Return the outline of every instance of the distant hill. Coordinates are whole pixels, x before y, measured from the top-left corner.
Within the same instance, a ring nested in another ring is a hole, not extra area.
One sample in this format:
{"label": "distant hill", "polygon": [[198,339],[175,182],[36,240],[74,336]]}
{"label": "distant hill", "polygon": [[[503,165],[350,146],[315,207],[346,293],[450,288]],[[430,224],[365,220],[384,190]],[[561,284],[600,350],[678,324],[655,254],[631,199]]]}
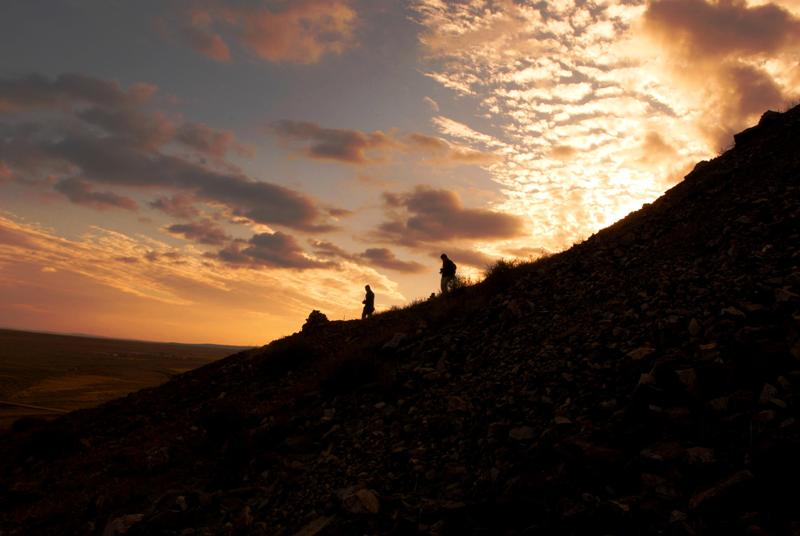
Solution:
{"label": "distant hill", "polygon": [[712,161],[703,162],[664,196],[565,252],[530,264],[496,266],[481,284],[364,321],[324,322],[258,349],[242,352],[94,409],[77,411],[48,424],[25,423],[0,439],[0,524],[7,534],[465,534],[796,534],[800,528],[797,485],[800,480],[800,267],[800,107],[784,113],[767,112],[757,126],[737,135],[735,147]]}
{"label": "distant hill", "polygon": [[35,415],[41,416],[56,415],[59,411],[90,407],[140,389],[155,386],[182,372],[193,369],[244,349],[240,347],[217,345],[193,345],[124,340],[106,338],[0,329],[0,429],[21,417]]}
{"label": "distant hill", "polygon": [[152,341],[141,339],[132,339],[120,338],[75,332],[63,332],[44,330],[27,330],[17,329],[10,327],[4,327],[0,326],[0,335],[4,332],[8,332],[24,334],[38,334],[92,339],[139,343],[172,345],[206,347],[229,349],[235,351],[239,351],[252,348],[254,346],[242,345],[230,345],[210,343],[186,343],[166,341]]}

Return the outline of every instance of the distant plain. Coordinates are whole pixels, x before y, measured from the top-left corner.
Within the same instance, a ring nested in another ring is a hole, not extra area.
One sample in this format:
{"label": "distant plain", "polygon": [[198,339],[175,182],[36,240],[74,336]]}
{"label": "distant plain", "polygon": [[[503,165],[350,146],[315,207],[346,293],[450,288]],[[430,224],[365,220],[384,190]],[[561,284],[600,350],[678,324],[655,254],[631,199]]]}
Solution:
{"label": "distant plain", "polygon": [[245,349],[240,347],[149,342],[19,331],[0,328],[0,428],[6,427],[22,416],[50,417],[60,413],[54,410],[68,411],[94,406],[137,390],[161,384],[171,377]]}

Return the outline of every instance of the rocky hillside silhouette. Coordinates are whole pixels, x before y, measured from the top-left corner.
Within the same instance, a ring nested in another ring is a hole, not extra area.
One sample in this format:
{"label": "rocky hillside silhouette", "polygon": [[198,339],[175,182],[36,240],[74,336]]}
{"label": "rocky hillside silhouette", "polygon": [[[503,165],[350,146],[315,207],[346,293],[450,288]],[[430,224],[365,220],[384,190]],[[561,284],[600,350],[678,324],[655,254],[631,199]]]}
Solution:
{"label": "rocky hillside silhouette", "polygon": [[185,374],[164,385],[47,423],[21,421],[0,440],[0,525],[3,536],[21,534],[174,535],[353,534],[798,534],[800,339],[800,107],[784,113],[767,112],[758,125],[736,136],[736,146],[713,161],[703,162],[663,197],[563,253],[528,265],[498,265],[482,284],[363,321],[309,323],[300,333]]}

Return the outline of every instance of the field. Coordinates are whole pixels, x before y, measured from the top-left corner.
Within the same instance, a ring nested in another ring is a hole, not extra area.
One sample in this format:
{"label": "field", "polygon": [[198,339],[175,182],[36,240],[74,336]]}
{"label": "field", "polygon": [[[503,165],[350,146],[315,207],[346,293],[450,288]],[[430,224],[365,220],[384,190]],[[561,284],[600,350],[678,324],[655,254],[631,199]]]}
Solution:
{"label": "field", "polygon": [[133,391],[163,383],[172,376],[221,358],[243,349],[238,347],[147,342],[28,332],[0,329],[0,429],[22,416],[52,416],[65,411],[94,406]]}

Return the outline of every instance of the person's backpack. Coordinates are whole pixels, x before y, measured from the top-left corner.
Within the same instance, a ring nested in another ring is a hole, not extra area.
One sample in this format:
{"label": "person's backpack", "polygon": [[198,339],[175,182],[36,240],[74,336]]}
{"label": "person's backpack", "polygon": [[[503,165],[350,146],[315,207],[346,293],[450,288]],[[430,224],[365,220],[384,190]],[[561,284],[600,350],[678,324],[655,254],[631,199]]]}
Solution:
{"label": "person's backpack", "polygon": [[455,263],[451,260],[448,258],[445,262],[445,268],[443,271],[443,275],[446,275],[451,276],[455,275],[457,267]]}

